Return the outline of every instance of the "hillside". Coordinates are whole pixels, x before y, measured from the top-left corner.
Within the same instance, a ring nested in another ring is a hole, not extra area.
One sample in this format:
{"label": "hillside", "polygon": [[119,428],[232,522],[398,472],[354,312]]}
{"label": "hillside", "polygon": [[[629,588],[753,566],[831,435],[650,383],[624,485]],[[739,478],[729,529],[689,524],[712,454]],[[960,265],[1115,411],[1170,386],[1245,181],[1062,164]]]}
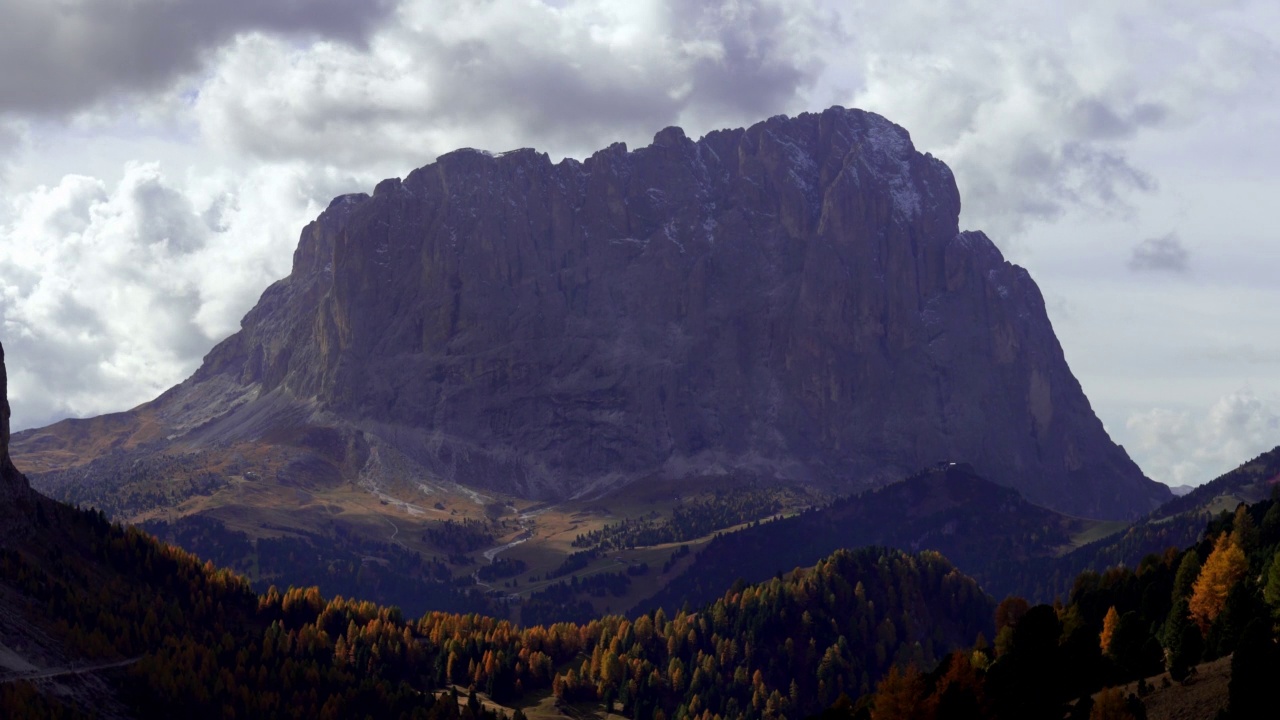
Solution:
{"label": "hillside", "polygon": [[[1228,720],[1274,716],[1274,680],[1280,672],[1280,639],[1274,619],[1280,615],[1280,501],[1266,500],[1213,519],[1204,529],[1202,541],[1191,547],[1148,556],[1136,567],[1083,572],[1074,579],[1069,596],[1060,602],[1032,606],[1023,598],[1009,597],[996,609],[997,632],[993,646],[979,640],[971,649],[952,654],[935,668],[909,666],[890,672],[873,693],[853,701],[839,700],[822,713],[824,718],[929,718],[976,717],[1016,720],[1031,718],[1167,718],[1216,717]],[[1208,714],[1188,715],[1193,708],[1208,708]]]}
{"label": "hillside", "polygon": [[1146,520],[1158,522],[1186,514],[1197,514],[1208,516],[1225,511],[1233,511],[1240,502],[1253,503],[1272,497],[1280,483],[1280,447],[1277,447],[1202,485],[1181,496],[1171,499],[1152,512]]}
{"label": "hillside", "polygon": [[640,607],[677,607],[683,602],[701,603],[741,577],[751,583],[792,568],[806,566],[838,548],[880,545],[911,551],[932,550],[943,553],[998,598],[1022,586],[1025,574],[1034,577],[1055,557],[1071,549],[1081,536],[1111,529],[1108,524],[1074,518],[1029,503],[1014,490],[986,481],[965,464],[945,463],[881,489],[843,498],[791,517],[781,518],[717,537],[702,549],[687,570]]}

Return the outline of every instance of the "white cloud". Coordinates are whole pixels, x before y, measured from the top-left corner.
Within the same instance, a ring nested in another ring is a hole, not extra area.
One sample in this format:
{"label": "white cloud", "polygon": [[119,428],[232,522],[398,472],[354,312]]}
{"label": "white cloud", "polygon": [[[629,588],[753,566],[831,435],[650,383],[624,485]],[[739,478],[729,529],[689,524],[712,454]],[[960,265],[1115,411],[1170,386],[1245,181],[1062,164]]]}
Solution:
{"label": "white cloud", "polygon": [[320,209],[312,198],[329,190],[327,184],[314,182],[299,168],[269,167],[239,179],[229,174],[172,180],[153,164],[130,164],[114,188],[92,177],[66,176],[56,187],[41,187],[9,200],[10,223],[0,228],[0,314],[9,360],[15,427],[43,424],[67,415],[80,416],[123,409],[149,399],[189,374],[212,344],[238,328],[239,320],[267,285],[286,274],[299,228]]}
{"label": "white cloud", "polygon": [[[949,162],[961,187],[967,225],[986,229],[999,244],[1076,206],[1095,212],[1127,214],[1132,196],[1155,190],[1159,180],[1131,161],[1128,145],[1138,135],[1182,125],[1270,95],[1271,70],[1278,58],[1274,38],[1260,34],[1258,14],[1273,14],[1260,2],[1182,4],[1086,2],[1063,5],[1013,2],[945,3],[906,0],[901,2],[870,4],[846,19],[855,38],[843,67],[866,78],[845,97],[908,126],[917,144]],[[842,75],[833,62],[827,73]]]}
{"label": "white cloud", "polygon": [[202,87],[194,110],[211,142],[267,160],[304,158],[352,167],[390,159],[415,167],[462,145],[499,150],[531,145],[555,155],[585,154],[618,140],[646,143],[656,131],[669,124],[690,124],[700,131],[752,122],[783,111],[804,109],[798,93],[817,77],[817,49],[829,46],[835,35],[828,15],[813,3],[758,0],[712,4],[652,1],[621,4],[599,0],[586,0],[561,7],[515,0],[464,3],[424,1],[403,3],[394,24],[372,38],[368,51],[327,41],[301,47],[273,35],[244,35],[221,51],[211,78]]}
{"label": "white cloud", "polygon": [[1149,476],[1171,485],[1197,485],[1213,479],[1261,453],[1280,445],[1280,402],[1261,398],[1246,390],[1223,396],[1204,412],[1178,411],[1159,408],[1132,414],[1127,421],[1127,429],[1137,442],[1129,449]]}
{"label": "white cloud", "polygon": [[1131,199],[1158,189],[1159,179],[1131,160],[1129,147],[1138,136],[1182,126],[1267,96],[1270,69],[1280,58],[1273,38],[1257,31],[1264,3],[1197,4],[1085,2],[1066,8],[1009,1],[941,4],[917,0],[889,3],[758,0],[712,3],[584,0],[562,6],[516,0],[470,3],[406,0],[365,48],[328,42],[300,45],[276,35],[243,34],[220,50],[193,108],[207,140],[217,146],[265,160],[300,159],[368,170],[398,162],[400,174],[458,146],[500,150],[529,145],[556,155],[583,155],[617,140],[644,144],[661,126],[679,124],[692,134],[840,103],[875,110],[910,129],[919,147],[945,159],[956,173],[964,197],[966,225],[986,229],[1001,243],[1074,208],[1120,216],[1132,211]]}

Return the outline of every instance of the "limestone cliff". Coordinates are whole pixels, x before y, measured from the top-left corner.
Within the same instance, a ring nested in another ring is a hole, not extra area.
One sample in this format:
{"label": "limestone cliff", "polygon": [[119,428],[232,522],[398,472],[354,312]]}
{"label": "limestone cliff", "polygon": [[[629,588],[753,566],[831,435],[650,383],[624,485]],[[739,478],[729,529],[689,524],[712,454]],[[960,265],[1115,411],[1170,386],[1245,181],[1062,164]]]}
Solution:
{"label": "limestone cliff", "polygon": [[958,229],[960,197],[946,165],[914,149],[907,131],[872,113],[834,108],[691,139],[669,127],[638,151],[617,143],[580,162],[523,149],[499,155],[462,149],[365,194],[342,196],[303,231],[291,274],[268,289],[236,334],[216,347],[193,377],[144,408],[169,437],[196,447],[281,438],[281,429],[321,425],[338,431],[327,443],[345,473],[359,473],[379,447],[393,448],[431,475],[535,498],[604,493],[615,485],[653,476],[687,477],[730,472],[856,488],[900,478],[940,460],[968,461],[981,474],[1056,510],[1097,517],[1131,517],[1169,497],[1110,440],[1064,360],[1035,284],[1023,268],[1007,263],[986,235]]}

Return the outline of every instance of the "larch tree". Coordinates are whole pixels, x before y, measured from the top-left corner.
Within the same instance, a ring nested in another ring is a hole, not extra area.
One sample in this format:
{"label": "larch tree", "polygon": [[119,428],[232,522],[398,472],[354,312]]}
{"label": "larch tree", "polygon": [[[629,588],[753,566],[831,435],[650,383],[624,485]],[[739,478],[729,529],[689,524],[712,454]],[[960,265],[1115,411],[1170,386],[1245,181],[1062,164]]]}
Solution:
{"label": "larch tree", "polygon": [[1224,532],[1217,540],[1195,583],[1189,604],[1191,615],[1203,634],[1207,634],[1210,627],[1226,605],[1227,598],[1231,590],[1247,571],[1248,564],[1244,553],[1232,535]]}
{"label": "larch tree", "polygon": [[1107,654],[1111,652],[1111,647],[1116,628],[1119,622],[1119,615],[1114,605],[1109,608],[1104,618],[1102,630],[1100,634],[1100,648],[1103,653]]}
{"label": "larch tree", "polygon": [[924,678],[913,664],[901,671],[895,665],[878,685],[871,714],[872,720],[925,720],[931,716],[930,707],[933,698],[927,694]]}

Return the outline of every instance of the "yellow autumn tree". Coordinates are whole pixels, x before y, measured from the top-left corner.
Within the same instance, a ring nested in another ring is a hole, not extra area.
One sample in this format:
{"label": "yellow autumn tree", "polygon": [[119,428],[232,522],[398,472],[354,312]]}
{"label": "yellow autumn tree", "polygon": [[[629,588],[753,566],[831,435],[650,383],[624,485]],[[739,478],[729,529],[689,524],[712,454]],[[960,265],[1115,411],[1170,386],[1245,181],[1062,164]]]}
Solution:
{"label": "yellow autumn tree", "polygon": [[1101,651],[1105,654],[1110,653],[1113,636],[1119,621],[1119,615],[1115,606],[1111,606],[1106,614],[1104,618],[1102,630],[1100,634],[1100,645]]}
{"label": "yellow autumn tree", "polygon": [[1192,619],[1196,622],[1203,634],[1207,634],[1209,628],[1224,608],[1230,592],[1248,570],[1247,558],[1232,534],[1223,533],[1218,538],[1200,573],[1193,586],[1193,590],[1189,605]]}
{"label": "yellow autumn tree", "polygon": [[889,672],[878,684],[871,713],[872,720],[927,720],[932,717],[932,698],[927,695],[924,679],[919,670],[912,664],[900,672],[896,666],[892,667]]}

